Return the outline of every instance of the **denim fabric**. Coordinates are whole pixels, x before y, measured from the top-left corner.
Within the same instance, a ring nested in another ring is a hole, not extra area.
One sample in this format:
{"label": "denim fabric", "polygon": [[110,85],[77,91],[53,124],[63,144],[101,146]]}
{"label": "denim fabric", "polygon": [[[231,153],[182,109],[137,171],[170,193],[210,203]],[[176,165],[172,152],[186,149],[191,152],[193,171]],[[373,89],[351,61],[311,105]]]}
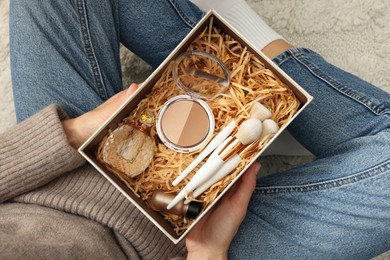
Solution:
{"label": "denim fabric", "polygon": [[362,80],[329,64],[317,54],[307,49],[292,49],[275,58],[274,62],[278,65],[298,83],[314,96],[314,100],[297,118],[289,128],[290,133],[318,158],[313,162],[287,171],[259,179],[249,207],[248,213],[233,242],[229,253],[231,259],[368,259],[390,249],[390,95]]}
{"label": "denim fabric", "polygon": [[[318,158],[313,162],[285,172],[261,178],[251,200],[247,216],[231,246],[229,254],[231,259],[367,259],[390,249],[390,98],[388,94],[360,79],[329,64],[317,54],[307,49],[291,49],[273,60],[278,65],[313,96],[314,100],[289,127],[290,133]],[[118,44],[122,43],[153,66],[157,66],[183,38],[201,17],[202,12],[185,0],[156,1],[152,0],[134,1],[89,1],[83,0],[61,1],[11,0],[10,20],[12,77],[18,121],[23,120],[50,103],[58,103],[73,117],[92,109],[114,94],[122,89]]]}
{"label": "denim fabric", "polygon": [[51,103],[56,103],[60,105],[66,110],[70,117],[74,117],[84,113],[94,108],[116,93],[123,89],[119,53],[120,42],[153,66],[158,66],[188,33],[201,17],[203,13],[191,3],[181,0],[158,1],[150,0],[137,1],[117,0],[92,1],[80,0],[54,1],[24,0],[10,1],[10,28],[11,70],[17,120],[21,121],[25,119]]}

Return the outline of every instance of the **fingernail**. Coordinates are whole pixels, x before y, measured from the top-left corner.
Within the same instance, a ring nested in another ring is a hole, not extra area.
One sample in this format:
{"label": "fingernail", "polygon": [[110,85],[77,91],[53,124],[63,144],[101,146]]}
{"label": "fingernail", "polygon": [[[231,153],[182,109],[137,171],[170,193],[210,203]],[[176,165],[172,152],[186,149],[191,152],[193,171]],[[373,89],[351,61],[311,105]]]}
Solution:
{"label": "fingernail", "polygon": [[133,83],[128,87],[128,88],[126,92],[127,95],[131,95],[137,88],[137,84]]}
{"label": "fingernail", "polygon": [[131,86],[127,88],[126,91],[126,95],[131,95],[132,91],[133,92],[131,88]]}
{"label": "fingernail", "polygon": [[261,165],[258,163],[256,163],[255,166],[255,172],[257,176],[259,170],[260,170]]}

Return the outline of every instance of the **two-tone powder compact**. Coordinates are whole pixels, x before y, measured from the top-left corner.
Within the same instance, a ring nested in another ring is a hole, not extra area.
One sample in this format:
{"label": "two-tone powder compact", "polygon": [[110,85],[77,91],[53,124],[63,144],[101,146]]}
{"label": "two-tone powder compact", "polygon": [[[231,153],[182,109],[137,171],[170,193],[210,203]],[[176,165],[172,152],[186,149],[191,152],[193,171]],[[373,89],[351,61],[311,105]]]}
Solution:
{"label": "two-tone powder compact", "polygon": [[180,95],[169,100],[160,111],[157,121],[157,131],[160,138],[167,147],[179,152],[190,152],[199,149],[203,146],[204,141],[207,141],[213,133],[215,125],[213,113],[208,105],[204,101],[185,95]]}
{"label": "two-tone powder compact", "polygon": [[186,94],[173,97],[166,102],[160,110],[157,117],[156,124],[157,133],[162,142],[169,148],[175,151],[184,153],[199,150],[209,141],[214,132],[215,126],[215,120],[212,110],[205,100],[207,100],[218,94],[226,91],[230,82],[228,70],[222,61],[207,52],[199,51],[191,51],[181,54],[175,61],[172,68],[172,74],[177,86],[183,90]]}

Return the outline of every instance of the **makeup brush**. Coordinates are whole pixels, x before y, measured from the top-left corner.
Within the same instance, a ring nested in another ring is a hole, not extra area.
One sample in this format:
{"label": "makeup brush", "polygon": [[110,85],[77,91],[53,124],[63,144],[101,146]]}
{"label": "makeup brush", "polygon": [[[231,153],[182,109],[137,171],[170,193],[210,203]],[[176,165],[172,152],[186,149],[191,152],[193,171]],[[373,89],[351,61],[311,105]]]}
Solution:
{"label": "makeup brush", "polygon": [[250,116],[251,118],[255,118],[261,121],[263,121],[272,117],[272,115],[271,111],[259,102],[255,102],[252,107],[250,111]]}
{"label": "makeup brush", "polygon": [[[278,124],[274,120],[270,119],[265,119],[262,123],[262,133],[259,139],[249,145],[238,154],[236,154],[223,165],[212,177],[200,186],[193,192],[192,197],[196,198],[209,188],[236,168],[241,160],[245,157],[247,153],[255,148],[263,138],[271,134],[275,134],[278,132],[279,128]],[[192,202],[188,198],[185,202],[185,204]],[[215,151],[218,153],[220,149]],[[215,154],[213,152],[212,156]]]}
{"label": "makeup brush", "polygon": [[[200,162],[205,158],[223,141],[231,134],[236,126],[236,122],[232,121],[216,135],[198,156],[191,163],[172,183],[173,186],[177,186]],[[259,102],[255,102],[252,106],[250,112],[250,117],[258,119],[261,121],[272,116],[272,113],[263,105]]]}
{"label": "makeup brush", "polygon": [[232,133],[236,126],[236,122],[233,120],[216,135],[204,149],[191,163],[172,183],[173,186],[175,186],[181,182],[193,169],[217,147]]}
{"label": "makeup brush", "polygon": [[279,128],[278,124],[273,120],[271,119],[267,119],[262,122],[262,133],[259,139],[260,140],[261,140],[267,136],[271,134],[275,134],[278,132]]}
{"label": "makeup brush", "polygon": [[233,139],[226,146],[219,154],[219,157],[224,161],[228,160],[231,157],[238,152],[240,148],[249,144],[256,140],[261,136],[262,130],[262,122],[255,118],[249,118],[242,123]]}
{"label": "makeup brush", "polygon": [[[234,155],[234,156],[224,163],[222,167],[209,179],[201,185],[196,189],[194,191],[192,195],[193,198],[197,198],[200,195],[210,187],[226,176],[234,170],[236,169],[240,162],[247,154],[247,153],[252,152],[258,147],[260,141],[256,140],[250,144],[237,154]],[[188,199],[183,203],[187,204],[191,202],[192,201]],[[215,155],[213,153],[211,156]]]}
{"label": "makeup brush", "polygon": [[239,128],[236,134],[222,149],[217,156],[213,156],[209,158],[206,162],[196,173],[188,183],[179,193],[168,205],[167,208],[168,210],[175,206],[179,202],[188,194],[204,183],[206,181],[220,168],[222,167],[225,162],[238,153],[241,148],[253,142],[259,138],[261,134],[262,130],[262,124],[260,120],[254,118],[250,118],[242,123]]}

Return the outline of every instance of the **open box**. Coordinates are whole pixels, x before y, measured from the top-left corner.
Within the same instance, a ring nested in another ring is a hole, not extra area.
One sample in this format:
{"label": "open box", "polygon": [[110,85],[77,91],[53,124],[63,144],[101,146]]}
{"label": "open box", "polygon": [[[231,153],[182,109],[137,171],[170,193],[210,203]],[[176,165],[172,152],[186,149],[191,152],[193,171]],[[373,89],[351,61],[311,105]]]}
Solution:
{"label": "open box", "polygon": [[[137,90],[98,130],[79,148],[79,152],[106,178],[166,235],[175,243],[177,243],[184,238],[191,229],[214,205],[256,159],[278,136],[297,115],[308,105],[312,98],[309,94],[296,83],[263,54],[252,45],[238,32],[233,28],[221,17],[213,11],[209,11],[203,18],[167,58],[148,78]],[[177,234],[170,223],[159,213],[150,209],[141,198],[130,189],[125,183],[98,161],[95,154],[101,140],[111,131],[117,128],[118,124],[129,115],[153,88],[168,67],[171,61],[176,59],[181,53],[185,52],[193,41],[210,25],[211,20],[213,25],[225,33],[231,36],[249,51],[280,79],[294,94],[300,102],[299,108],[291,119],[287,123],[283,124],[279,130],[253,158],[249,162],[209,205],[201,213],[183,233]]]}

